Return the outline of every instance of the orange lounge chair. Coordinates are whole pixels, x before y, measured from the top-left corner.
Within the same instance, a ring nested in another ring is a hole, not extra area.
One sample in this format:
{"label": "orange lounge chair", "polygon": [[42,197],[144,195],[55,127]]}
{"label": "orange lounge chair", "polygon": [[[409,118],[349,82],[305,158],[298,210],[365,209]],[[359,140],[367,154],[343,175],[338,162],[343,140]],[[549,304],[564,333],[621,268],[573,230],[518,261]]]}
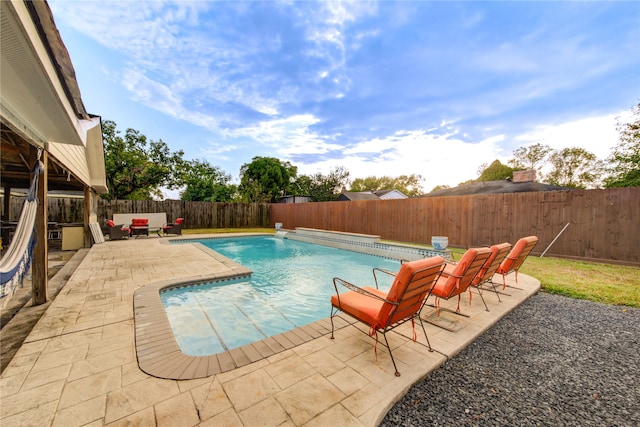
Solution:
{"label": "orange lounge chair", "polygon": [[522,264],[538,242],[537,236],[529,236],[519,239],[513,247],[509,254],[499,267],[496,272],[503,276],[503,290],[506,289],[506,275],[512,272],[515,272],[516,284],[518,281],[518,271]]}
{"label": "orange lounge chair", "polygon": [[[369,335],[376,337],[376,347],[378,342],[377,332],[382,333],[394,367],[396,376],[400,376],[387,338],[386,333],[398,326],[410,320],[413,327],[416,318],[420,324],[424,333],[429,351],[432,351],[425,329],[419,314],[429,290],[438,278],[444,265],[443,257],[436,256],[402,264],[397,274],[386,270],[375,268],[373,272],[376,288],[368,287],[359,287],[342,279],[335,277],[333,281],[336,294],[331,297],[331,339],[334,339],[334,318],[340,311],[369,326]],[[389,291],[385,293],[377,289],[378,285],[376,271],[396,276]],[[338,290],[339,284],[351,290],[340,294]],[[416,337],[414,328],[413,337],[415,342]]]}
{"label": "orange lounge chair", "polygon": [[500,296],[492,280],[495,273],[506,257],[509,251],[512,247],[511,243],[506,242],[501,244],[493,245],[490,249],[491,253],[471,283],[469,290],[470,298],[470,303],[472,296],[472,290],[475,286],[488,312],[488,308],[482,294],[483,286],[486,283],[490,283],[500,302]]}
{"label": "orange lounge chair", "polygon": [[440,299],[447,300],[458,295],[458,305],[455,312],[460,315],[460,297],[469,287],[483,265],[489,256],[491,252],[489,248],[484,247],[480,248],[472,248],[468,249],[457,263],[447,265],[427,296],[427,300],[432,295],[436,298],[432,306],[436,308],[436,312],[439,317],[440,311]]}

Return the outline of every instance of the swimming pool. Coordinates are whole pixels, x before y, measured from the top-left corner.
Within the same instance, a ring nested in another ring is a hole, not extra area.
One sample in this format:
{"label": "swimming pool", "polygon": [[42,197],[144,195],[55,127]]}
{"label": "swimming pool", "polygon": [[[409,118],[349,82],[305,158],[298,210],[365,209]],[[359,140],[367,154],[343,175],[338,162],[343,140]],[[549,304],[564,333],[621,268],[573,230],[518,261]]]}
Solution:
{"label": "swimming pool", "polygon": [[[397,260],[303,242],[267,236],[203,239],[198,242],[253,271],[252,277],[163,290],[160,296],[179,347],[184,354],[195,356],[205,356],[230,350],[313,322],[328,317],[330,312],[330,296],[335,292],[332,281],[333,277],[338,276],[356,284],[373,286],[372,268],[377,267],[397,271],[401,263]],[[389,275],[384,282],[379,282],[380,289],[386,290],[390,287],[392,279]]]}

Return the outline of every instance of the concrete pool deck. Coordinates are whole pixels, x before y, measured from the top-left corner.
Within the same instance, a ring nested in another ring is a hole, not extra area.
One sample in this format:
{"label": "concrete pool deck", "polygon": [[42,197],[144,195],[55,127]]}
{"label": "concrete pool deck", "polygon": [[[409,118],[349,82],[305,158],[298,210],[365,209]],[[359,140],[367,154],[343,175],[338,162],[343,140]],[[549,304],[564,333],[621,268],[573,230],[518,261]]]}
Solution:
{"label": "concrete pool deck", "polygon": [[[485,311],[480,298],[474,294],[472,306],[464,296],[460,309],[471,317],[466,318],[443,311],[439,321],[453,327],[454,333],[425,323],[434,352],[428,352],[418,333],[418,343],[413,343],[409,324],[402,335],[388,334],[401,376],[396,378],[386,347],[379,345],[376,358],[373,340],[353,327],[338,329],[333,340],[329,339],[328,331],[315,338],[219,374],[192,380],[161,379],[147,374],[139,368],[135,342],[134,292],[142,287],[162,281],[184,281],[185,277],[233,274],[233,264],[225,263],[193,244],[167,245],[167,240],[152,237],[109,242],[92,247],[25,341],[0,377],[0,424],[28,426],[132,425],[209,426],[271,426],[376,426],[390,408],[410,386],[463,349],[484,331],[539,289],[539,281],[525,275],[519,275],[518,289],[508,288],[509,296],[503,296],[500,303],[492,292],[484,292],[490,311]],[[426,306],[422,316],[434,319],[435,309]],[[455,299],[442,303],[443,307],[456,307]],[[514,285],[515,279],[511,274],[507,281]]]}

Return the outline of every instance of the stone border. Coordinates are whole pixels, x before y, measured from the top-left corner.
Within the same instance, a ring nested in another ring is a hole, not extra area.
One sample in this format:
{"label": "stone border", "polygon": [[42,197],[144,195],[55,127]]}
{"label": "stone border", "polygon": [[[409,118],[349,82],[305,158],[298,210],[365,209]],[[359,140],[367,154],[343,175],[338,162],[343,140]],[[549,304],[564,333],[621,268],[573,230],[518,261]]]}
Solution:
{"label": "stone border", "polygon": [[[198,242],[204,239],[217,239],[271,235],[264,233],[232,233],[228,235],[216,237],[180,237],[161,240],[160,244],[168,244],[172,242],[189,243],[202,250],[219,262],[229,267],[234,272],[224,275],[200,276],[189,277],[179,281],[167,280],[154,283],[141,287],[134,292],[135,347],[139,367],[144,372],[158,378],[181,380],[202,378],[229,371],[263,359],[330,333],[331,329],[330,319],[326,318],[298,328],[231,350],[207,356],[190,356],[182,352],[175,338],[160,296],[162,290],[173,288],[190,286],[213,281],[229,280],[249,276],[252,271]],[[304,240],[296,238],[291,239],[392,258],[413,260],[429,256],[430,250],[416,247],[378,243],[379,236],[357,235],[358,239],[348,240],[350,233],[330,232],[324,233],[320,230],[304,229],[302,235],[308,230],[313,237]],[[346,326],[350,323],[341,318],[334,318],[337,330]],[[398,253],[401,257],[389,256],[389,249]],[[297,232],[287,232],[286,238]]]}

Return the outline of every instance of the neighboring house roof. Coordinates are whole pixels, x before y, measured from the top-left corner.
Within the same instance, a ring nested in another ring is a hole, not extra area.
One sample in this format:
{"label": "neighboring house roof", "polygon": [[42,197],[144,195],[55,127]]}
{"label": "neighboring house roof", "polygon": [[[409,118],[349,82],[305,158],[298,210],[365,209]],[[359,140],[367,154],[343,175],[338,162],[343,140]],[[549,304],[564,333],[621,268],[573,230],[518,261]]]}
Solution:
{"label": "neighboring house roof", "polygon": [[423,195],[423,197],[448,196],[455,196],[481,194],[496,194],[505,193],[528,192],[551,191],[572,190],[572,188],[567,187],[544,184],[532,181],[515,183],[509,180],[500,180],[498,181],[491,181],[475,182],[458,186],[458,187],[444,189],[436,191]]}
{"label": "neighboring house roof", "polygon": [[339,200],[344,201],[374,200],[402,199],[406,198],[408,197],[398,190],[380,190],[373,192],[369,191],[363,192],[359,192],[343,191],[339,197]]}
{"label": "neighboring house roof", "polygon": [[394,190],[382,190],[373,192],[379,197],[379,198],[384,200],[395,199],[403,199],[408,198],[405,194],[398,190],[392,189]]}

